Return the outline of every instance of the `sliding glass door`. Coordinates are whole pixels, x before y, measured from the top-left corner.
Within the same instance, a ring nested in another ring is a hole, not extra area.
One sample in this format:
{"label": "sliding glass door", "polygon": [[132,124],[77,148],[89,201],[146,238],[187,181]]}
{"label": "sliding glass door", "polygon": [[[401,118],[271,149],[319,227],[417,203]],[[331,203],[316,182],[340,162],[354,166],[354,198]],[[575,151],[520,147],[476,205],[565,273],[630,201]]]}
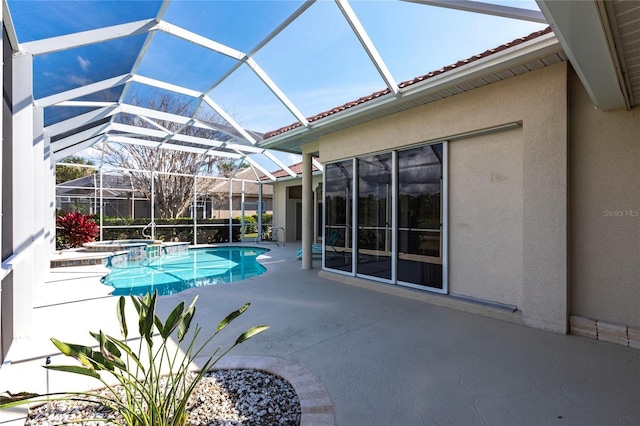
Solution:
{"label": "sliding glass door", "polygon": [[324,175],[325,179],[325,196],[324,259],[324,267],[347,272],[352,272],[352,211],[353,195],[352,190],[353,168],[353,160],[348,160],[325,165]]}
{"label": "sliding glass door", "polygon": [[399,282],[443,290],[443,240],[442,235],[443,153],[443,144],[435,144],[398,152],[398,223],[397,278]]}
{"label": "sliding glass door", "polygon": [[446,179],[446,144],[438,143],[400,151],[389,152],[351,159],[325,165],[324,221],[324,268],[347,274],[368,277],[380,281],[446,293],[446,240],[443,233],[446,228]]}
{"label": "sliding glass door", "polygon": [[358,188],[357,261],[357,273],[387,280],[392,279],[392,255],[391,251],[392,235],[392,216],[391,211],[392,201],[392,153],[376,155],[357,159]]}

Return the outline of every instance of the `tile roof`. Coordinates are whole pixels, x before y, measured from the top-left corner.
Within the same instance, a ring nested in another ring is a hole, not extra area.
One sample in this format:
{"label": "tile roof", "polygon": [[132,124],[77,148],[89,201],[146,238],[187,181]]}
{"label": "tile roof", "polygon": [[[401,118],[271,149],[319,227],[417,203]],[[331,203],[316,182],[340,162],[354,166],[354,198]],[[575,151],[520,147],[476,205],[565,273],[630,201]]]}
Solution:
{"label": "tile roof", "polygon": [[[257,196],[258,192],[258,184],[254,181],[261,180],[268,180],[268,178],[258,171],[254,171],[251,167],[247,167],[247,168],[237,171],[231,183],[231,189],[234,196],[241,194],[243,187],[242,181],[245,180],[244,185],[244,189],[245,195],[253,196]],[[213,184],[207,188],[209,192],[220,192],[224,193],[229,191],[229,181],[226,179],[215,179]],[[272,196],[273,190],[270,184],[263,187],[263,196]],[[255,177],[258,172],[259,178]]]}
{"label": "tile roof", "polygon": [[[400,83],[398,85],[401,89],[421,82],[484,58],[552,32],[551,27],[547,27],[546,29],[532,33],[527,36],[519,38],[471,57],[446,66],[442,68]],[[350,102],[341,105],[329,110],[307,118],[307,120],[311,123],[364,103],[375,99],[390,93],[390,89],[384,89]],[[292,130],[301,127],[301,123],[297,122],[266,133],[263,140],[264,140]]]}
{"label": "tile roof", "polygon": [[[296,175],[302,175],[303,173],[303,164],[304,163],[301,162],[288,166]],[[281,178],[290,177],[290,176],[285,170],[281,169],[271,173],[277,178]],[[316,172],[320,170],[316,167],[316,166],[312,164],[312,172]]]}

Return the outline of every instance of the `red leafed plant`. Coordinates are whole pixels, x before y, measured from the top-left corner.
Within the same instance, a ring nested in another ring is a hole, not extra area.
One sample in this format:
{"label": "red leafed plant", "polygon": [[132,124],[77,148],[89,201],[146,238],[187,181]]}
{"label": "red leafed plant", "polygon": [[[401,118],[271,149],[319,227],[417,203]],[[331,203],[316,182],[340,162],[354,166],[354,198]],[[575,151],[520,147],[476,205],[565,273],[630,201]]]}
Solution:
{"label": "red leafed plant", "polygon": [[76,211],[57,216],[56,225],[57,223],[57,238],[60,248],[67,248],[80,247],[84,243],[94,241],[99,232],[98,225],[93,221],[89,215],[85,215]]}

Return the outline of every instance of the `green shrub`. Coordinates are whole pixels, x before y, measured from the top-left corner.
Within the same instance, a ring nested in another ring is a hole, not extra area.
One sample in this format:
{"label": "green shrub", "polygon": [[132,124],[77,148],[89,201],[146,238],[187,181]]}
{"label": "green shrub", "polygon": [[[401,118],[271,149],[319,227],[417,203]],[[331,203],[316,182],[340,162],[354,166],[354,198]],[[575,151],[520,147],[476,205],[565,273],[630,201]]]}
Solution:
{"label": "green shrub", "polygon": [[[104,218],[102,232],[104,240],[137,239],[143,238],[142,228],[151,222],[150,218],[125,219],[119,218]],[[176,219],[156,219],[156,238],[165,241],[174,241],[193,242],[193,218],[178,218]],[[197,223],[198,243],[205,244],[229,242],[229,219],[199,219]],[[232,242],[241,241],[241,228],[239,219],[232,219]],[[146,230],[148,235],[151,230]],[[118,228],[107,228],[112,226]]]}
{"label": "green shrub", "polygon": [[[257,225],[256,218],[253,216],[245,216],[244,221],[244,233],[247,234],[252,234],[257,233]],[[241,223],[242,218],[243,217],[239,216],[234,219],[237,220]]]}

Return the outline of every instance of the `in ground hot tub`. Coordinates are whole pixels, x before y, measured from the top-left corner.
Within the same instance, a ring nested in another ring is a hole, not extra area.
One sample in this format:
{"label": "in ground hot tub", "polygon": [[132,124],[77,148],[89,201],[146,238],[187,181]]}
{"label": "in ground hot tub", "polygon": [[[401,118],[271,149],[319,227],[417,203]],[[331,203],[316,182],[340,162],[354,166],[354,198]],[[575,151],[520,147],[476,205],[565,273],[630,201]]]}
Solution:
{"label": "in ground hot tub", "polygon": [[110,259],[110,264],[114,257],[122,257],[122,260],[133,261],[138,261],[150,258],[154,258],[162,254],[165,254],[188,250],[188,243],[176,242],[165,243],[160,240],[138,239],[129,239],[125,240],[113,240],[84,243],[83,246],[88,252],[126,252],[126,256],[115,256]]}
{"label": "in ground hot tub", "polygon": [[83,246],[87,251],[94,252],[105,252],[129,250],[134,247],[145,247],[153,245],[162,245],[162,240],[138,239],[126,239],[124,240],[115,240],[99,241],[84,243]]}

